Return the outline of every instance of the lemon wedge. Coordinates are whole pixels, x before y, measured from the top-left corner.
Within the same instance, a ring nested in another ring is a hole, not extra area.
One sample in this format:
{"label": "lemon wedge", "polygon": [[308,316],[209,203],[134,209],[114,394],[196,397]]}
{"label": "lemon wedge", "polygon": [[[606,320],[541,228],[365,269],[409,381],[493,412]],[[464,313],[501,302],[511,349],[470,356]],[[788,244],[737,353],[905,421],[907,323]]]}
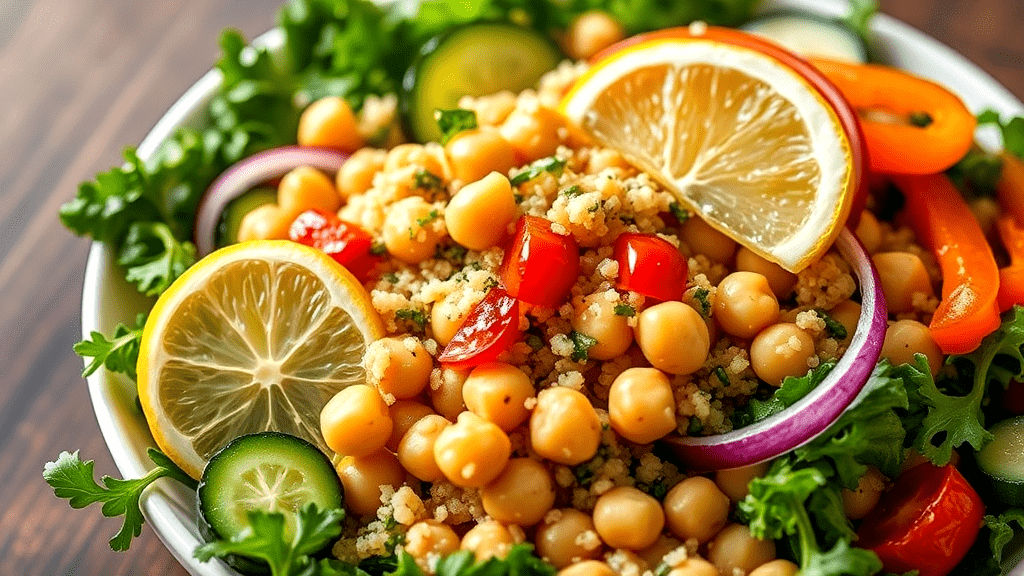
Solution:
{"label": "lemon wedge", "polygon": [[606,53],[581,77],[560,104],[561,113],[601,144],[618,150],[637,167],[651,174],[712,226],[789,271],[799,271],[820,256],[836,239],[850,211],[859,169],[859,157],[834,106],[845,103],[829,101],[821,87],[828,82],[800,59],[741,32],[696,27],[652,34]]}
{"label": "lemon wedge", "polygon": [[190,268],[161,295],[150,314],[143,331],[138,364],[138,385],[140,402],[157,445],[189,475],[198,479],[210,457],[231,440],[249,432],[278,431],[303,438],[330,454],[320,432],[319,417],[322,406],[346,385],[365,382],[361,361],[367,345],[384,335],[383,324],[365,289],[351,273],[320,251],[287,240],[240,243],[214,252]]}

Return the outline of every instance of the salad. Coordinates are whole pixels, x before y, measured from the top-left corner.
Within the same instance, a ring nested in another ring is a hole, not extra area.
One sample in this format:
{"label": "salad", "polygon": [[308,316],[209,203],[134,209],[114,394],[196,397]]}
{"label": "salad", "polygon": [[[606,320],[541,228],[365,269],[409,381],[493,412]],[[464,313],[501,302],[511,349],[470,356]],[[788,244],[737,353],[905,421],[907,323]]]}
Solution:
{"label": "salad", "polygon": [[[125,517],[110,546],[125,551],[143,524],[138,498],[152,481],[168,476],[198,490],[199,559],[220,558],[244,574],[467,574],[471,573],[713,575],[999,574],[1005,546],[1024,523],[1024,468],[1020,462],[1024,401],[1024,119],[971,114],[948,89],[892,68],[868,63],[864,37],[872,6],[858,3],[845,21],[792,12],[752,16],[751,2],[721,0],[689,3],[517,2],[374,4],[361,0],[294,0],[280,10],[281,48],[251,48],[233,31],[223,36],[222,85],[210,104],[208,128],[179,130],[147,162],[127,151],[125,164],[86,183],[60,213],[68,228],[114,246],[127,281],[157,302],[138,322],[78,343],[88,373],[103,368],[133,379],[155,443],[152,472],[139,480],[93,479],[92,463],[65,451],[43,471],[47,482],[75,508],[102,501],[104,515]],[[996,154],[972,144],[976,123],[997,125],[1006,149]]]}

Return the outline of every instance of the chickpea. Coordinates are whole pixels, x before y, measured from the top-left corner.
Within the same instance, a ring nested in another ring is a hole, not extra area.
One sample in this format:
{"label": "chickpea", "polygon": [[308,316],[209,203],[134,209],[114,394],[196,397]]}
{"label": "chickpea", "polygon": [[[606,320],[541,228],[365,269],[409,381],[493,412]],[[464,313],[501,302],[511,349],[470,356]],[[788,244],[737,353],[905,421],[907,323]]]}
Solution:
{"label": "chickpea", "polygon": [[715,483],[722,492],[728,496],[731,501],[736,502],[743,500],[749,494],[749,483],[752,479],[764,476],[768,469],[768,462],[764,462],[744,467],[724,470],[720,470],[715,473]]}
{"label": "chickpea", "polygon": [[663,437],[676,429],[675,402],[671,385],[666,375],[656,368],[633,367],[623,371],[613,382],[609,390],[608,407],[611,426],[619,434],[630,441],[641,444],[647,444]]}
{"label": "chickpea", "polygon": [[926,355],[932,376],[936,375],[942,367],[945,359],[944,355],[932,336],[929,327],[915,320],[905,319],[890,323],[886,330],[881,355],[895,365],[906,363],[914,363],[914,354],[919,353]]}
{"label": "chickpea", "polygon": [[487,420],[494,423],[504,431],[509,432],[525,421],[529,416],[529,411],[525,405],[527,399],[535,396],[535,389],[529,377],[519,369],[509,364],[501,362],[494,362],[478,366],[471,371],[462,388],[463,399],[468,409]]}
{"label": "chickpea", "polygon": [[926,296],[933,296],[934,292],[930,278],[924,264],[916,254],[902,252],[883,252],[874,254],[872,258],[878,272],[882,290],[890,313],[895,314],[913,311],[914,294],[922,294]]}
{"label": "chickpea", "polygon": [[561,114],[539,105],[539,102],[524,106],[520,104],[506,118],[499,129],[500,133],[513,147],[518,164],[523,164],[553,155],[562,141],[561,134],[566,130],[566,120]]}
{"label": "chickpea", "polygon": [[408,166],[415,166],[445,181],[450,171],[443,148],[435,143],[428,143],[427,145],[415,144],[401,144],[388,151],[383,168],[387,172],[393,172],[398,171]]}
{"label": "chickpea", "polygon": [[731,262],[737,246],[736,242],[709,224],[699,216],[694,215],[689,218],[681,225],[679,235],[681,240],[696,254],[703,254],[713,261],[726,264]]}
{"label": "chickpea", "polygon": [[842,489],[842,495],[843,507],[847,517],[854,520],[862,519],[878,504],[885,486],[886,478],[875,466],[868,466],[866,473],[859,479],[857,488],[854,490]]}
{"label": "chickpea", "polygon": [[434,458],[439,468],[447,479],[457,486],[469,488],[480,488],[494,480],[505,468],[511,453],[511,444],[507,435],[495,425],[470,412],[462,412],[454,424],[445,428],[438,433],[434,443]]}
{"label": "chickpea", "polygon": [[431,309],[431,319],[430,324],[432,337],[442,346],[447,345],[455,335],[469,313],[469,308],[461,309],[457,303],[461,297],[460,292],[453,292],[443,300],[434,304]]}
{"label": "chickpea", "polygon": [[372,346],[381,348],[387,362],[380,375],[377,385],[382,394],[389,394],[398,399],[408,399],[419,395],[427,385],[433,365],[432,358],[422,345],[419,340],[413,337],[388,337],[375,342]]}
{"label": "chickpea", "polygon": [[675,301],[670,301],[658,304],[644,310],[639,314],[635,331],[636,340],[648,361],[656,368],[672,374],[690,374],[699,369],[706,361],[710,348],[710,341],[707,326],[701,315],[688,305]]}
{"label": "chickpea", "polygon": [[795,576],[799,571],[799,566],[789,560],[781,559],[777,559],[763,564],[749,573],[749,576]]}
{"label": "chickpea", "polygon": [[397,448],[397,456],[400,463],[408,472],[421,481],[433,482],[442,478],[443,474],[437,463],[434,452],[437,439],[441,432],[452,425],[448,420],[438,414],[431,414],[423,417],[414,423],[402,437]]}
{"label": "chickpea", "polygon": [[595,560],[586,560],[573,564],[560,570],[556,576],[618,576],[605,562]]}
{"label": "chickpea", "polygon": [[364,456],[344,458],[337,466],[337,471],[344,490],[346,507],[356,515],[373,515],[381,505],[381,485],[387,485],[397,489],[405,483],[406,473],[396,457],[385,450],[381,449],[374,453]]}
{"label": "chickpea", "polygon": [[849,300],[844,300],[828,311],[829,316],[841,324],[846,329],[847,335],[844,341],[849,342],[856,330],[861,312],[861,305],[855,301]]}
{"label": "chickpea", "polygon": [[580,15],[571,22],[563,44],[568,56],[575,60],[587,60],[605,48],[625,38],[625,31],[621,24],[604,12],[597,10],[591,10]]}
{"label": "chickpea", "polygon": [[315,168],[308,166],[300,166],[289,171],[282,177],[278,187],[278,204],[286,212],[297,214],[310,209],[318,209],[329,212],[335,212],[341,207],[341,198],[338,193],[331,178]]}
{"label": "chickpea", "polygon": [[393,423],[392,432],[384,447],[393,452],[397,452],[400,441],[407,431],[418,421],[424,417],[435,413],[431,408],[415,400],[399,399],[389,406],[389,414]]}
{"label": "chickpea", "polygon": [[855,234],[862,244],[868,254],[874,254],[881,246],[883,240],[882,235],[882,230],[878,220],[869,210],[864,210],[856,228]]}
{"label": "chickpea", "polygon": [[336,177],[336,188],[342,199],[347,199],[355,195],[364,193],[371,188],[374,176],[383,169],[387,151],[371,148],[362,148],[349,157],[341,166]]}
{"label": "chickpea", "polygon": [[529,422],[530,439],[533,449],[542,457],[560,464],[574,465],[590,459],[596,454],[601,438],[601,423],[589,400],[580,392],[564,387],[552,387],[541,391],[537,396],[537,402]]}
{"label": "chickpea", "polygon": [[535,542],[538,554],[557,568],[564,568],[575,562],[599,557],[602,547],[590,515],[573,508],[564,508],[546,516],[543,523],[537,528]]}
{"label": "chickpea", "polygon": [[708,545],[708,560],[718,568],[723,574],[732,574],[734,569],[738,568],[748,573],[758,567],[774,559],[776,554],[774,541],[770,540],[760,540],[751,535],[747,526],[740,524],[731,524],[722,529],[718,534]]}
{"label": "chickpea", "polygon": [[350,107],[342,98],[331,96],[314,101],[302,113],[299,121],[297,139],[300,146],[319,146],[335,148],[345,152],[353,152],[364,146],[364,140],[358,129],[358,120]]}
{"label": "chickpea", "polygon": [[692,476],[675,485],[667,494],[663,503],[669,530],[683,541],[693,538],[702,544],[708,541],[724,527],[728,519],[730,504],[729,497],[719,489],[713,481],[703,476]]}
{"label": "chickpea", "polygon": [[500,522],[522,526],[531,526],[539,523],[551,509],[555,500],[554,483],[550,474],[543,464],[531,458],[514,458],[509,460],[505,468],[498,477],[480,490],[480,494],[484,511],[494,519]]}
{"label": "chickpea", "polygon": [[503,90],[493,94],[475,97],[469,96],[463,96],[458,103],[459,108],[472,110],[476,113],[478,126],[499,126],[516,106],[517,95],[509,90]]}
{"label": "chickpea", "polygon": [[808,361],[816,354],[813,338],[795,324],[789,323],[780,323],[764,328],[752,341],[750,351],[751,366],[758,377],[774,386],[780,386],[787,376],[799,377],[805,375],[809,369]]}
{"label": "chickpea", "polygon": [[504,174],[517,165],[513,147],[497,129],[486,127],[459,132],[444,147],[455,178],[465,183],[475,182],[493,172]]}
{"label": "chickpea", "polygon": [[382,231],[383,241],[390,255],[408,264],[417,264],[434,256],[438,245],[447,233],[444,220],[440,217],[442,211],[419,196],[412,196],[398,201],[392,204],[384,220]]}
{"label": "chickpea", "polygon": [[633,487],[620,486],[607,491],[599,497],[594,507],[593,520],[596,529],[601,538],[608,546],[636,551],[649,547],[657,540],[665,524],[665,516],[660,503],[656,499]]}
{"label": "chickpea", "polygon": [[264,204],[250,211],[242,218],[238,232],[238,242],[253,240],[278,239],[288,239],[290,226],[296,215],[281,208],[275,204]]}
{"label": "chickpea", "polygon": [[481,562],[493,557],[504,559],[512,546],[517,542],[509,530],[499,522],[491,520],[478,523],[466,532],[461,541],[461,549],[472,551],[477,561]]}
{"label": "chickpea", "polygon": [[462,411],[466,409],[463,398],[463,387],[469,373],[468,369],[457,369],[441,367],[438,380],[439,386],[435,389],[432,385],[429,389],[429,394],[434,408],[438,413],[450,421],[454,422]]}
{"label": "chickpea", "polygon": [[740,247],[736,253],[736,270],[758,273],[765,277],[772,291],[777,298],[784,299],[792,293],[797,281],[797,275],[787,271],[777,264],[767,260],[746,247]]}
{"label": "chickpea", "polygon": [[615,314],[615,308],[619,301],[619,294],[613,290],[587,295],[574,309],[572,323],[574,330],[595,339],[596,343],[588,349],[588,357],[598,360],[611,360],[624,354],[633,341],[633,331],[628,322],[628,317]]}
{"label": "chickpea", "polygon": [[666,555],[684,545],[683,542],[672,536],[662,534],[653,545],[639,552],[638,555],[648,566],[659,566],[663,561]]}
{"label": "chickpea", "polygon": [[406,533],[406,542],[403,549],[415,558],[423,560],[427,559],[428,555],[447,555],[458,551],[460,547],[460,539],[451,527],[435,520],[431,519],[414,523]]}
{"label": "chickpea", "polygon": [[471,182],[460,189],[450,201],[444,212],[449,234],[459,244],[473,250],[483,251],[497,244],[506,233],[506,227],[516,219],[518,211],[508,178],[501,173],[492,172],[479,180]]}
{"label": "chickpea", "polygon": [[740,271],[728,275],[718,284],[713,311],[713,315],[718,324],[731,335],[746,339],[751,338],[764,328],[775,321],[779,313],[779,304],[765,276],[755,272]]}
{"label": "chickpea", "polygon": [[359,384],[349,386],[338,392],[323,408],[320,415],[321,432],[327,445],[340,455],[355,456],[366,456],[383,448],[391,433],[393,425],[387,405],[376,389],[366,385]]}
{"label": "chickpea", "polygon": [[699,557],[691,556],[668,572],[668,576],[719,576],[722,574],[715,565]]}

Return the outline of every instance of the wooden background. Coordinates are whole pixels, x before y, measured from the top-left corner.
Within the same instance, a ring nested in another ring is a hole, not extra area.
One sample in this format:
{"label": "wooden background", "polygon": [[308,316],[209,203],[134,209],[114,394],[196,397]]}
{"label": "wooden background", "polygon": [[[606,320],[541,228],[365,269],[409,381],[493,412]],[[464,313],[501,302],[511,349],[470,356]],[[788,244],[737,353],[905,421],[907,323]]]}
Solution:
{"label": "wooden background", "polygon": [[[119,163],[124,145],[139,142],[170,104],[211,66],[216,57],[219,30],[232,25],[250,38],[272,26],[279,0],[164,0],[149,2],[123,0],[0,0],[0,574],[12,576],[145,576],[186,575],[147,526],[128,554],[111,552],[106,542],[119,527],[119,521],[103,519],[95,507],[77,512],[55,498],[41,477],[42,465],[63,450],[81,449],[82,456],[96,459],[96,474],[117,474],[100,435],[80,372],[83,362],[71,351],[80,334],[80,299],[88,242],[65,231],[57,219],[58,206],[72,198],[78,182]],[[1020,0],[881,0],[884,11],[919,28],[964,53],[1020,97],[1024,97],[1024,41],[1021,37],[1024,5]]]}

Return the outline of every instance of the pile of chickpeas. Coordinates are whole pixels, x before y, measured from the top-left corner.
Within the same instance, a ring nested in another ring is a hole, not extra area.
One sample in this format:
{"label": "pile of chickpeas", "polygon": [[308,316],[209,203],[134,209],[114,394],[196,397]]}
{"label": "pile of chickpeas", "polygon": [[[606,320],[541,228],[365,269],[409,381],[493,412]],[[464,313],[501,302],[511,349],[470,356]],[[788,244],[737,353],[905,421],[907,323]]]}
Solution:
{"label": "pile of chickpeas", "polygon": [[[342,457],[337,467],[350,513],[372,518],[386,499],[383,488],[442,482],[477,492],[486,518],[466,529],[428,518],[407,526],[402,548],[429,567],[429,560],[461,549],[473,551],[479,559],[506,554],[512,545],[526,540],[564,576],[606,576],[670,564],[669,576],[731,576],[737,568],[752,576],[790,576],[798,572],[795,563],[776,559],[774,542],[754,539],[745,526],[728,521],[733,504],[745,497],[749,480],[765,472],[766,464],[682,479],[659,500],[634,486],[616,486],[598,495],[591,511],[570,507],[553,474],[555,466],[579,466],[597,455],[606,426],[627,442],[645,446],[680,429],[672,378],[693,374],[704,367],[715,344],[724,336],[747,346],[751,368],[759,379],[777,388],[787,376],[804,376],[817,355],[815,338],[795,323],[798,310],[781,309],[794,293],[798,277],[735,242],[698,218],[689,218],[676,231],[684,249],[734,269],[716,282],[710,310],[702,314],[690,302],[672,301],[637,307],[635,319],[615,313],[624,296],[609,286],[572,298],[571,328],[595,340],[588,350],[590,360],[611,361],[638,349],[646,365],[622,370],[607,391],[607,409],[582,391],[560,385],[539,389],[524,371],[508,362],[491,362],[462,371],[437,367],[423,337],[395,334],[372,344],[370,354],[385,358],[383,369],[370,375],[368,384],[346,387],[323,407],[320,426],[327,445]],[[298,138],[301,145],[327,146],[352,153],[334,179],[311,168],[298,168],[281,178],[277,204],[263,206],[244,217],[238,239],[286,238],[291,221],[306,208],[329,210],[358,225],[368,209],[362,197],[382,174],[397,178],[396,193],[375,233],[391,258],[413,267],[438,256],[439,248],[452,242],[479,253],[498,246],[522,211],[508,176],[511,170],[580,143],[560,115],[543,106],[520,106],[514,94],[504,93],[472,102],[480,127],[462,132],[445,145],[403,144],[388,150],[365,147],[356,116],[341,98],[326,98],[309,105],[300,122]],[[934,292],[934,280],[918,252],[883,250],[883,226],[867,211],[856,231],[876,264],[891,314],[901,318],[888,328],[882,355],[896,363],[909,361],[915,352],[925,353],[935,373],[944,359],[919,314]],[[561,41],[570,54],[585,58],[623,37],[622,27],[601,13],[582,16]],[[424,332],[441,347],[450,341],[465,319],[466,309],[448,298],[432,305]],[[844,504],[850,518],[862,518],[877,502],[887,479],[872,468],[855,491],[844,491]],[[852,336],[860,315],[860,304],[847,297],[827,311]],[[455,193],[432,196],[417,191],[412,177],[427,172]],[[514,447],[514,435],[526,438],[525,447]]]}

